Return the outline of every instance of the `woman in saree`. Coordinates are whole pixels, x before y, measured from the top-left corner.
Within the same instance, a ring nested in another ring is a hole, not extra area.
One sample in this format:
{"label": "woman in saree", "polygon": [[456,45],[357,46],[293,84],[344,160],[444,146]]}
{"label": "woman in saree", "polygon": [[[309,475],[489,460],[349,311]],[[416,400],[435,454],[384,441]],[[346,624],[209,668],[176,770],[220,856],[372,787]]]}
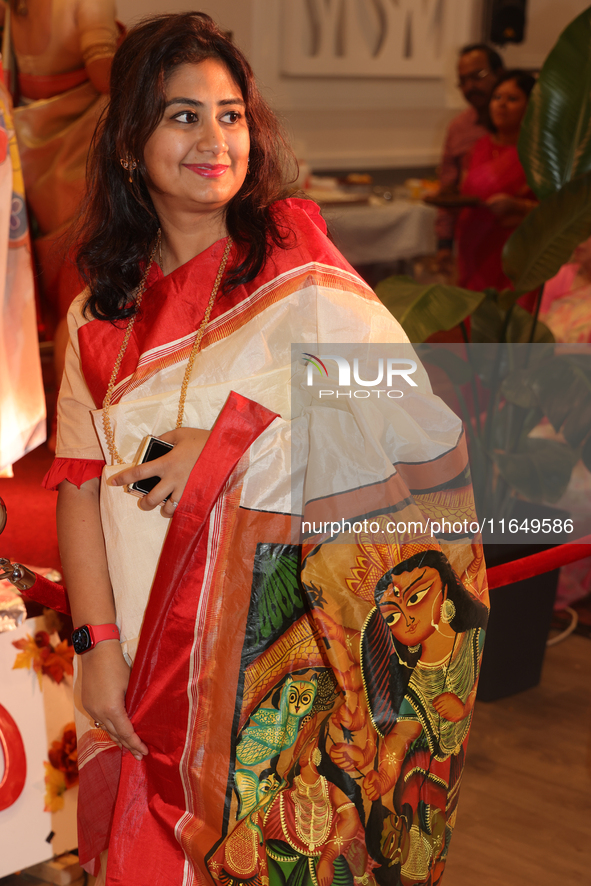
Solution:
{"label": "woman in saree", "polygon": [[502,251],[505,243],[518,225],[537,203],[535,196],[527,184],[525,173],[519,159],[517,145],[521,125],[535,80],[531,75],[519,70],[509,70],[501,76],[489,103],[489,114],[493,131],[479,140],[472,150],[461,187],[461,193],[478,201],[476,205],[464,208],[459,217],[456,231],[458,278],[458,285],[476,291],[490,287],[501,290],[512,286],[502,267]]}
{"label": "woman in saree", "polygon": [[26,453],[42,443],[45,438],[45,401],[38,348],[33,269],[22,174],[12,117],[12,107],[9,93],[0,82],[0,216],[4,236],[0,243],[0,266],[5,277],[0,277],[0,296],[2,307],[0,318],[0,377],[2,381],[0,392],[0,476],[12,476],[12,465]]}
{"label": "woman in saree", "polygon": [[[89,286],[69,309],[71,339],[59,404],[57,456],[45,484],[58,490],[58,531],[78,650],[76,714],[80,771],[79,849],[82,862],[110,886],[264,880],[265,809],[278,790],[289,791],[295,815],[284,832],[308,833],[305,853],[318,856],[313,819],[314,791],[321,790],[323,815],[344,823],[319,870],[324,886],[345,869],[362,882],[386,882],[393,875],[380,844],[383,829],[362,786],[322,752],[318,775],[310,767],[311,751],[346,691],[348,675],[323,628],[323,610],[347,629],[360,629],[372,606],[375,579],[419,548],[442,549],[426,522],[443,508],[447,519],[458,517],[448,558],[471,575],[473,595],[486,600],[484,571],[459,521],[474,517],[464,436],[459,420],[436,398],[401,329],[331,243],[315,203],[282,197],[291,156],[274,116],[262,99],[246,59],[207,15],[190,13],[150,18],[131,31],[113,60],[110,106],[96,137],[86,215],[79,236],[79,267]],[[355,376],[369,377],[359,360],[381,348],[415,373],[404,391],[340,389],[331,365],[348,365],[342,343],[348,342]],[[381,544],[360,527],[341,539],[302,533],[302,514],[320,522],[342,516],[374,527]],[[137,464],[137,451],[148,434],[174,446],[152,463]],[[310,809],[293,794],[297,763],[309,767]],[[130,493],[130,484],[156,477],[154,488],[140,499]],[[425,856],[420,882],[428,882],[436,858]],[[232,874],[220,861],[230,839]],[[405,532],[405,519],[419,520],[420,529]]]}
{"label": "woman in saree", "polygon": [[[53,332],[56,382],[59,388],[68,336],[66,316],[70,303],[80,290],[81,282],[67,247],[67,234],[84,196],[87,155],[94,130],[108,99],[110,68],[119,37],[114,0],[9,0],[5,14],[4,66],[9,66],[10,53],[16,68],[16,77],[11,86],[15,100],[14,120],[21,156],[27,202],[34,221],[34,247],[44,305],[49,311]],[[50,448],[55,451],[55,427],[50,436]]]}

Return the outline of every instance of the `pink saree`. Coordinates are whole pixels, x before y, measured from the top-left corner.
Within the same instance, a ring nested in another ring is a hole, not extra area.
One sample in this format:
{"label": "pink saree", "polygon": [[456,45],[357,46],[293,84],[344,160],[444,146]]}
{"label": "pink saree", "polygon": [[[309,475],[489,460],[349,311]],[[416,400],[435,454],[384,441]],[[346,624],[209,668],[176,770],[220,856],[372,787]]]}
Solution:
{"label": "pink saree", "polygon": [[[458,285],[476,291],[491,287],[500,290],[513,287],[502,267],[502,249],[515,228],[503,226],[492,212],[483,205],[464,208],[461,213],[456,228],[458,275]],[[460,190],[464,194],[477,197],[484,201],[495,194],[504,194],[535,199],[535,195],[529,190],[523,168],[520,163],[516,146],[496,145],[489,134],[477,141],[473,149],[467,173]]]}

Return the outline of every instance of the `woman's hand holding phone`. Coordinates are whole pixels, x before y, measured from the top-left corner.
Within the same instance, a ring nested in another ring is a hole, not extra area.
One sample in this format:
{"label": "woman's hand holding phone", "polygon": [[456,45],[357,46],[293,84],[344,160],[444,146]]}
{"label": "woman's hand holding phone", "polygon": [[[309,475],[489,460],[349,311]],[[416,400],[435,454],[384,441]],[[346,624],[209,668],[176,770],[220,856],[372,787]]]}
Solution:
{"label": "woman's hand holding phone", "polygon": [[153,489],[141,498],[138,506],[144,510],[152,510],[162,505],[163,515],[172,517],[183,493],[191,472],[209,436],[209,431],[196,428],[179,428],[161,435],[159,439],[174,446],[169,452],[156,459],[142,463],[122,471],[111,479],[111,486],[124,486],[158,476],[160,480]]}

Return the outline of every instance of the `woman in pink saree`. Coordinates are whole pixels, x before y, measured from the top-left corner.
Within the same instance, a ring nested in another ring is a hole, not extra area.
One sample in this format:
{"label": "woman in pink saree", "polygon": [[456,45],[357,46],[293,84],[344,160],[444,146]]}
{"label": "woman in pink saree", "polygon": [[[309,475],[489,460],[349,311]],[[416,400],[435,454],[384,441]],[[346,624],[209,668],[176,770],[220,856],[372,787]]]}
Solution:
{"label": "woman in pink saree", "polygon": [[536,204],[535,196],[528,187],[525,174],[517,153],[517,143],[521,124],[535,80],[531,75],[513,69],[502,76],[491,99],[489,111],[494,130],[478,141],[471,152],[461,190],[462,194],[479,199],[477,204],[463,209],[457,224],[457,245],[458,285],[476,291],[491,287],[501,290],[512,286],[502,267],[502,250],[509,237],[520,222]]}

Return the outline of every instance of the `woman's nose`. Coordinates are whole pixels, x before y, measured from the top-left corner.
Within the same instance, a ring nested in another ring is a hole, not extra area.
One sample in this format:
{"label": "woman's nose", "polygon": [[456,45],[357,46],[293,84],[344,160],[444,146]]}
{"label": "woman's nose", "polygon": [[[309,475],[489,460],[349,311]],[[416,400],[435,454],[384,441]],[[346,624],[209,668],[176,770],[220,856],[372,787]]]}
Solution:
{"label": "woman's nose", "polygon": [[197,142],[197,146],[200,151],[211,153],[218,155],[227,152],[227,145],[225,142],[223,131],[217,120],[205,121],[199,135]]}

